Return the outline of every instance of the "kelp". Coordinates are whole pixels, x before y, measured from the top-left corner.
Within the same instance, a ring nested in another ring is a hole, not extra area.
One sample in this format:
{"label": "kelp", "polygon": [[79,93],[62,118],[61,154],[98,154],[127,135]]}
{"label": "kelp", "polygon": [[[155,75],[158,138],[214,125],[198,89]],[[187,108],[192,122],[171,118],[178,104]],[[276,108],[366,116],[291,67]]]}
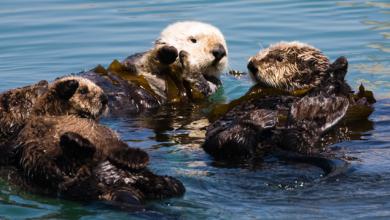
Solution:
{"label": "kelp", "polygon": [[167,75],[166,80],[167,91],[167,95],[168,103],[175,103],[180,102],[179,91],[175,83],[170,76]]}
{"label": "kelp", "polygon": [[109,75],[108,71],[103,67],[100,65],[98,65],[98,66],[90,70],[91,71],[95,73],[96,73],[101,76],[105,76],[109,79],[110,79],[113,85],[120,85],[121,83],[117,80],[113,78],[113,77]]}
{"label": "kelp", "polygon": [[[114,60],[110,65],[107,70],[100,65],[91,70],[101,76],[107,76],[115,86],[121,84],[126,87],[132,87],[131,84],[140,89],[144,90],[161,103],[161,98],[157,95],[155,91],[150,85],[145,76],[137,74],[121,64],[118,60]],[[167,99],[169,103],[185,102],[189,100],[204,99],[205,97],[202,93],[191,85],[188,81],[184,80],[181,73],[175,64],[171,64],[171,65],[162,70],[166,77]]]}
{"label": "kelp", "polygon": [[367,99],[367,103],[369,104],[373,104],[376,103],[376,100],[373,95],[372,91],[366,91],[362,83],[359,88],[359,91],[357,95],[356,96],[360,98],[358,99],[354,98],[357,100],[359,100],[361,98],[365,97]]}
{"label": "kelp", "polygon": [[[250,89],[245,95],[238,99],[233,100],[229,103],[216,106],[209,114],[209,119],[211,123],[217,120],[228,112],[236,106],[240,104],[244,101],[251,99],[257,99],[265,95],[271,95],[275,94],[280,95],[286,95],[303,96],[314,88],[312,88],[297,90],[290,92],[281,89],[273,88],[268,88],[258,84],[250,88]],[[377,102],[376,101],[373,95],[372,91],[366,91],[363,85],[360,85],[358,94],[350,94],[350,106],[347,112],[346,116],[343,121],[345,123],[361,119],[366,119],[373,113],[374,109],[371,105]],[[287,117],[283,116],[279,116],[279,120],[286,121]]]}
{"label": "kelp", "polygon": [[152,89],[149,83],[143,75],[139,75],[134,72],[133,72],[128,68],[127,67],[122,65],[118,60],[114,60],[107,69],[111,76],[115,77],[118,81],[122,80],[127,81],[131,83],[137,87],[145,91],[151,95],[157,100],[161,103],[161,99],[156,93],[154,89]]}
{"label": "kelp", "polygon": [[100,65],[98,65],[98,66],[91,70],[92,71],[96,73],[101,76],[108,76],[108,72],[105,68]]}
{"label": "kelp", "polygon": [[204,99],[205,97],[202,93],[193,87],[189,82],[184,79],[183,80],[182,74],[179,70],[175,64],[171,64],[171,65],[163,70],[163,72],[167,77],[166,82],[167,88],[168,102],[171,103],[179,102],[179,101],[183,102],[188,101],[188,99],[194,100],[199,99]]}
{"label": "kelp", "polygon": [[371,105],[377,102],[373,95],[372,91],[366,91],[362,83],[359,88],[359,90],[357,94],[352,94],[351,92],[349,100],[350,102],[350,106],[347,112],[346,116],[343,121],[343,123],[347,123],[353,121],[362,119],[366,119],[371,115],[375,108]]}
{"label": "kelp", "polygon": [[234,70],[230,70],[229,73],[230,75],[237,76],[246,75],[247,73],[242,71]]}
{"label": "kelp", "polygon": [[229,111],[244,101],[251,99],[257,99],[264,95],[271,94],[287,95],[291,95],[291,93],[287,91],[281,89],[275,88],[261,88],[254,86],[245,94],[245,95],[238,99],[232,100],[230,103],[226,104],[222,104],[217,106],[210,112],[209,117],[210,122],[213,122],[217,120],[224,115]]}
{"label": "kelp", "polygon": [[297,90],[294,90],[291,94],[295,96],[300,96],[304,95],[314,88],[315,87],[310,88]]}

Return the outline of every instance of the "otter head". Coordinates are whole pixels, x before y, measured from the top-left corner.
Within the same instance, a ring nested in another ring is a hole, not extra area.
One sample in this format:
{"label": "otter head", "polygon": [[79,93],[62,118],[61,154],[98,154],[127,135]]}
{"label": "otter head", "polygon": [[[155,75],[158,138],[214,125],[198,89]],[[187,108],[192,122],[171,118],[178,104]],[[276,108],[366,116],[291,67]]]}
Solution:
{"label": "otter head", "polygon": [[3,92],[0,96],[0,139],[9,137],[19,130],[22,126],[32,110],[34,105],[38,98],[42,96],[46,92],[48,85],[47,81],[43,80],[34,85],[13,89]]}
{"label": "otter head", "polygon": [[[198,66],[202,75],[217,75],[226,70],[227,64],[227,59],[228,51],[224,37],[220,31],[215,27],[209,24],[191,21],[187,21],[183,22],[178,22],[171,25],[164,29],[154,45],[165,45],[174,46],[179,52],[183,50],[190,54],[191,58]],[[176,58],[175,64],[180,68],[181,68],[180,58]]]}
{"label": "otter head", "polygon": [[330,66],[328,58],[322,54],[322,52],[315,48],[299,42],[293,42],[289,43],[285,42],[280,43],[275,45],[271,45],[268,49],[262,51],[256,56],[250,58],[247,66],[251,77],[256,83],[260,83],[273,88],[278,88],[290,91],[307,88],[316,87],[322,83],[328,76],[328,70]]}
{"label": "otter head", "polygon": [[33,111],[36,116],[43,115],[75,115],[79,117],[96,119],[107,110],[108,97],[101,88],[86,78],[69,76],[60,79],[50,85],[46,94],[42,96],[34,107]]}

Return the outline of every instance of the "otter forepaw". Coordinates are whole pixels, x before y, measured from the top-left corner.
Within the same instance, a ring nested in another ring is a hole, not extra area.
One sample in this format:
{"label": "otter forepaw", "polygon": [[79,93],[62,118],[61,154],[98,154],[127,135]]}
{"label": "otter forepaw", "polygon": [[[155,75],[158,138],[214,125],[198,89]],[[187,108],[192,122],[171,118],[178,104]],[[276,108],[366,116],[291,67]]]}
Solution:
{"label": "otter forepaw", "polygon": [[64,153],[67,157],[72,158],[92,157],[93,155],[96,151],[96,147],[88,140],[84,138],[80,135],[76,133],[72,132],[65,132],[60,138],[60,145]]}
{"label": "otter forepaw", "polygon": [[168,45],[164,46],[158,50],[156,58],[163,64],[168,65],[172,63],[176,60],[178,56],[178,52],[176,48],[173,46],[166,46]]}
{"label": "otter forepaw", "polygon": [[145,151],[138,148],[134,148],[128,147],[130,148],[119,148],[112,151],[108,156],[108,160],[114,164],[119,166],[123,168],[132,169],[141,169],[145,167],[145,166],[149,164],[150,160],[149,156]]}
{"label": "otter forepaw", "polygon": [[189,53],[185,51],[181,50],[183,51],[180,51],[179,55],[180,63],[182,64],[182,68],[184,69],[189,67],[190,65],[189,57]]}
{"label": "otter forepaw", "polygon": [[65,80],[67,81],[60,82],[56,88],[56,91],[61,99],[65,99],[65,100],[69,99],[74,95],[77,90],[79,86],[79,82],[76,80]]}

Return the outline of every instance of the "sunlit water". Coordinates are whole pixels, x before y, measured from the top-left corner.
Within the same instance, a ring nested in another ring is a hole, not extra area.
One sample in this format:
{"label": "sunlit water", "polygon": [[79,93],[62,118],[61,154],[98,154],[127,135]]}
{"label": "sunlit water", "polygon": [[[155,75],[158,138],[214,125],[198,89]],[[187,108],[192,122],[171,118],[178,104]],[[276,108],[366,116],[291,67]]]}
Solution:
{"label": "sunlit water", "polygon": [[[244,94],[252,84],[246,75],[236,78],[227,74],[222,74],[224,85],[208,102],[197,105],[194,111],[171,107],[136,115],[102,119],[102,123],[117,131],[129,145],[145,149],[151,156],[150,168],[157,173],[170,175],[182,181],[188,190],[183,197],[160,200],[146,201],[147,211],[142,213],[132,213],[114,210],[98,202],[85,204],[54,198],[47,198],[23,192],[9,186],[6,181],[0,180],[0,216],[6,218],[111,219],[132,218],[237,219],[261,218],[266,219],[357,219],[388,218],[390,214],[390,118],[388,114],[390,110],[389,88],[390,84],[390,4],[383,1],[351,1],[345,2],[323,1],[184,1],[82,1],[2,1],[0,3],[0,91],[35,83],[43,79],[50,81],[59,76],[92,68],[99,64],[107,67],[115,59],[121,60],[129,55],[149,49],[163,28],[174,22],[184,20],[195,20],[210,23],[218,27],[225,36],[229,51],[230,69],[246,71],[246,63],[249,57],[257,54],[261,48],[283,41],[299,40],[319,48],[333,61],[340,56],[346,56],[350,64],[347,80],[355,89],[362,83],[375,94],[379,102],[375,104],[376,110],[369,120],[359,121],[347,126],[346,137],[350,140],[335,144],[324,150],[324,154],[333,155],[351,164],[346,169],[324,177],[321,169],[309,165],[272,161],[253,161],[245,160],[227,161],[217,160],[203,152],[197,145],[202,142],[190,133],[194,128],[188,125],[193,121],[207,118],[207,111],[217,104],[237,98]],[[331,134],[324,142],[334,143],[334,138]]]}

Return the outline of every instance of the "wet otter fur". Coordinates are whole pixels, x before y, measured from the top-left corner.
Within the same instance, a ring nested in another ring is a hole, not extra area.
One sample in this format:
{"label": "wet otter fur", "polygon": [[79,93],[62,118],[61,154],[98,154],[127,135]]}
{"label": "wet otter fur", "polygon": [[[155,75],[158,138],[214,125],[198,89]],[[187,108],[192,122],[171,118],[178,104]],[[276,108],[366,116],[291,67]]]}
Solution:
{"label": "wet otter fur", "polygon": [[25,180],[17,180],[7,179],[11,183],[17,183],[16,187],[24,189],[26,184],[32,189],[28,191],[38,192],[50,195],[59,195],[66,198],[76,200],[96,200],[102,198],[109,201],[122,202],[139,205],[143,198],[149,198],[182,195],[185,191],[184,186],[176,179],[166,176],[158,176],[146,167],[150,159],[146,152],[137,148],[131,148],[121,140],[117,134],[113,132],[107,127],[100,125],[97,119],[105,110],[107,106],[107,97],[101,89],[87,79],[78,77],[67,77],[53,83],[44,94],[37,101],[23,129],[4,144],[1,148],[1,165],[6,166],[13,166],[17,168]]}
{"label": "wet otter fur", "polygon": [[173,196],[181,196],[185,190],[183,185],[176,179],[166,176],[158,176],[146,167],[150,160],[146,152],[137,148],[131,148],[121,140],[117,134],[113,132],[107,127],[101,125],[93,119],[68,116],[55,117],[39,116],[28,122],[13,143],[12,147],[16,150],[13,163],[17,165],[22,173],[29,179],[51,189],[49,193],[57,192],[62,197],[74,200],[97,200],[101,198],[109,201],[124,202],[132,204],[140,204],[144,198],[149,198]]}
{"label": "wet otter fur", "polygon": [[[279,86],[290,89],[295,88],[305,88],[309,85],[315,85],[315,88],[302,95],[268,94],[242,102],[208,127],[205,141],[202,146],[205,151],[216,157],[243,157],[264,158],[276,152],[289,152],[301,155],[310,155],[316,152],[315,147],[316,142],[343,119],[349,107],[348,99],[350,88],[344,79],[348,69],[348,63],[345,57],[341,57],[321,72],[317,72],[320,80],[320,84],[315,84],[319,81],[314,80],[312,84],[307,81],[293,79],[295,83],[302,82],[303,86],[296,84],[284,87],[284,83],[268,85],[269,86]],[[254,61],[264,59],[264,55],[251,58],[249,63],[260,66],[260,61]],[[250,72],[259,78],[263,70],[258,69],[258,73],[253,70],[251,64],[247,64]],[[291,52],[298,43],[293,43]],[[268,66],[263,62],[261,66]],[[285,71],[283,75],[289,75]],[[311,75],[307,73],[301,76]],[[317,50],[312,53],[317,54]],[[264,85],[260,82],[260,87]]]}
{"label": "wet otter fur", "polygon": [[[135,54],[126,58],[120,63],[113,62],[107,70],[103,70],[100,66],[90,71],[79,73],[80,76],[88,78],[102,88],[109,97],[109,107],[113,113],[122,109],[138,110],[141,108],[153,108],[168,103],[178,102],[169,98],[170,94],[175,93],[181,101],[188,101],[188,99],[196,99],[200,97],[191,97],[191,88],[199,91],[203,97],[207,97],[215,92],[223,84],[219,78],[219,74],[225,70],[227,66],[227,58],[228,52],[225,40],[221,32],[215,26],[199,22],[187,21],[174,23],[163,30],[160,37],[154,42],[154,46],[149,50],[145,52]],[[169,83],[173,83],[176,91],[169,91]],[[119,68],[121,73],[116,72]]]}
{"label": "wet otter fur", "polygon": [[295,41],[293,42],[282,42],[275,45],[271,45],[268,49],[259,52],[259,54],[250,58],[247,66],[250,74],[254,82],[259,83],[272,88],[279,88],[291,92],[295,90],[316,87],[322,84],[326,79],[330,77],[328,69],[329,69],[330,65],[329,59],[319,50],[306,44]]}
{"label": "wet otter fur", "polygon": [[43,80],[34,85],[18,88],[12,89],[4,92],[0,94],[0,144],[4,143],[6,140],[18,132],[19,132],[25,123],[38,99],[45,93],[48,87],[47,81]]}

